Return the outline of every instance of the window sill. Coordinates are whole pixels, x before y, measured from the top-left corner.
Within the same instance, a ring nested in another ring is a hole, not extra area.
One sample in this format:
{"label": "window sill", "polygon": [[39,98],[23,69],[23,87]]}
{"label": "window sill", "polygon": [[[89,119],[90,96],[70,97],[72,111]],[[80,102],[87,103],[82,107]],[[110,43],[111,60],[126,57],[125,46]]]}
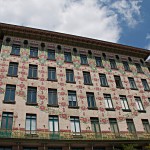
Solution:
{"label": "window sill", "polygon": [[84,83],[84,85],[88,85],[93,86],[93,84],[91,83]]}
{"label": "window sill", "polygon": [[59,80],[55,79],[47,79],[47,81],[57,82]]}
{"label": "window sill", "polygon": [[66,83],[76,84],[76,82],[74,81],[66,81]]}
{"label": "window sill", "polygon": [[124,87],[115,87],[119,89],[124,89]]}
{"label": "window sill", "polygon": [[39,104],[37,103],[32,103],[26,102],[26,105],[37,106]]}
{"label": "window sill", "polygon": [[18,75],[11,75],[7,74],[8,77],[18,77]]}
{"label": "window sill", "polygon": [[68,106],[68,108],[73,109],[79,109],[79,106]]}
{"label": "window sill", "polygon": [[138,88],[129,88],[132,90],[138,90]]}
{"label": "window sill", "polygon": [[89,64],[82,64],[81,62],[81,65],[85,66],[89,66]]}
{"label": "window sill", "polygon": [[102,66],[96,65],[96,67],[100,68],[104,68],[104,66]]}
{"label": "window sill", "polygon": [[48,107],[57,107],[58,109],[59,105],[53,105],[47,104]]}
{"label": "window sill", "polygon": [[138,72],[136,73],[144,74],[143,70],[142,72]]}
{"label": "window sill", "polygon": [[144,91],[150,91],[150,89],[144,89]]}
{"label": "window sill", "polygon": [[109,87],[109,85],[101,85],[101,87]]}
{"label": "window sill", "polygon": [[15,56],[20,56],[20,54],[16,54],[10,53],[10,55]]}
{"label": "window sill", "polygon": [[33,58],[38,59],[40,58],[37,56],[29,56],[29,58]]}
{"label": "window sill", "polygon": [[63,62],[72,64],[74,62],[72,61],[65,61]]}
{"label": "window sill", "polygon": [[129,109],[122,109],[123,112],[131,112],[131,110]]}
{"label": "window sill", "polygon": [[56,61],[56,59],[53,59],[47,58],[47,60],[54,61]]}
{"label": "window sill", "polygon": [[31,79],[38,80],[38,77],[28,77],[26,78]]}
{"label": "window sill", "polygon": [[16,101],[7,101],[3,100],[3,103],[6,104],[16,104]]}
{"label": "window sill", "polygon": [[107,111],[115,111],[115,109],[113,108],[106,108]]}
{"label": "window sill", "polygon": [[139,113],[146,113],[146,110],[138,110]]}
{"label": "window sill", "polygon": [[89,110],[98,110],[98,107],[88,107]]}

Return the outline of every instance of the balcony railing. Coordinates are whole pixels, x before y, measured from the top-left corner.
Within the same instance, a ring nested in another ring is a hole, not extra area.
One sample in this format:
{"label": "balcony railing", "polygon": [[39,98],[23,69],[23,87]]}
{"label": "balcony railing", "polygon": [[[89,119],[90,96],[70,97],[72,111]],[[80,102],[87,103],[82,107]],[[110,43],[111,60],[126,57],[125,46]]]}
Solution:
{"label": "balcony railing", "polygon": [[0,138],[12,138],[29,139],[43,139],[60,140],[150,140],[150,133],[133,133],[135,134],[129,133],[117,133],[119,134],[111,133],[98,133],[88,132],[80,133],[66,132],[59,132],[41,131],[31,131],[13,130],[4,130],[0,129]]}

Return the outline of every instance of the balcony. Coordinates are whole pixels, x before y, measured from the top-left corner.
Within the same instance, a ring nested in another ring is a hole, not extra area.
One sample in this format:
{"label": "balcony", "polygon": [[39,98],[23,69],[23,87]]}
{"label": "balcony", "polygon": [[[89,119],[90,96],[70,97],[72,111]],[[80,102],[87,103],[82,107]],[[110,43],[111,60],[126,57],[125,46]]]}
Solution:
{"label": "balcony", "polygon": [[144,133],[146,132],[140,133],[133,133],[135,134],[129,133],[116,133],[118,134],[112,133],[100,133],[86,132],[82,133],[64,132],[59,132],[41,131],[31,131],[13,130],[4,130],[0,129],[0,138],[6,139],[4,138],[27,139],[37,139],[62,140],[106,140],[107,141],[112,140],[144,140],[150,140],[150,133]]}

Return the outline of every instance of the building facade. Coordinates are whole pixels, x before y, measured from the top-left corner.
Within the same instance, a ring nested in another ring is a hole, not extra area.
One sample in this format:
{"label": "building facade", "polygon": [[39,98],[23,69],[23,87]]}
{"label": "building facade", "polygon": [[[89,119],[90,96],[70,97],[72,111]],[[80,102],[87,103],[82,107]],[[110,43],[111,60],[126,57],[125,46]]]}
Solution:
{"label": "building facade", "polygon": [[119,150],[123,149],[124,145],[132,145],[137,149],[142,150],[146,146],[150,144],[150,77],[149,64],[145,63],[145,59],[150,55],[150,51],[141,49],[92,39],[59,33],[0,23],[0,39],[1,43],[0,58],[0,146],[0,150],[110,150],[112,149]]}

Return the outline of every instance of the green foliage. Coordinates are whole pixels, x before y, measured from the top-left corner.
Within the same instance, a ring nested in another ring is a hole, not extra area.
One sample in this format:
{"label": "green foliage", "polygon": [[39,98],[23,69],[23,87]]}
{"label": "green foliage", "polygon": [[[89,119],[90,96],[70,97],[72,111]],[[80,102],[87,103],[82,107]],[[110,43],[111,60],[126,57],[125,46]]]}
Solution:
{"label": "green foliage", "polygon": [[134,144],[124,144],[122,145],[123,149],[124,150],[136,150],[134,147],[138,145]]}

